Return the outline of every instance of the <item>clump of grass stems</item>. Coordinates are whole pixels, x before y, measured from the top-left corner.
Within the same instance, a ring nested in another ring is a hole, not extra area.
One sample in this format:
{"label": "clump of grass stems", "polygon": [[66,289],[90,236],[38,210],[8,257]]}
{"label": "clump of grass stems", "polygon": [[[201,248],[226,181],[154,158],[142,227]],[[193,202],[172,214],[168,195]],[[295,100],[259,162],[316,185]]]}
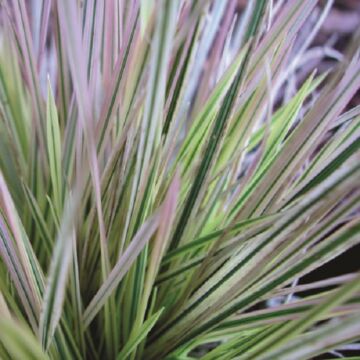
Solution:
{"label": "clump of grass stems", "polygon": [[0,358],[4,359],[193,359],[200,347],[203,359],[308,359],[360,340],[360,274],[352,273],[302,285],[299,279],[359,244],[360,108],[346,107],[360,87],[359,34],[355,34],[340,62],[327,74],[312,73],[294,92],[283,92],[290,77],[295,78],[300,62],[333,2],[329,0],[305,44],[298,35],[319,2],[313,0],[249,1],[241,14],[234,0],[84,0],[2,0],[1,4],[0,93]]}

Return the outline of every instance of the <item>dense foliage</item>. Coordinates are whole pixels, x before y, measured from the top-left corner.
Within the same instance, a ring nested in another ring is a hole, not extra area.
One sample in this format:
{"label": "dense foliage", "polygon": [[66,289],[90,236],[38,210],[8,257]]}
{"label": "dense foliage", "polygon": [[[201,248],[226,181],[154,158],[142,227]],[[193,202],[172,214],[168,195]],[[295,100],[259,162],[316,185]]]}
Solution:
{"label": "dense foliage", "polygon": [[360,243],[359,207],[360,203],[360,106],[350,109],[346,106],[360,87],[359,34],[355,34],[345,53],[329,73],[318,75],[315,70],[307,79],[293,82],[310,45],[331,4],[329,0],[308,38],[299,37],[303,25],[319,5],[316,0],[251,0],[241,13],[236,0],[33,0],[1,0],[0,99],[0,359],[190,359],[201,355],[203,359],[308,359],[360,340],[360,274],[352,273],[304,284],[300,278]]}

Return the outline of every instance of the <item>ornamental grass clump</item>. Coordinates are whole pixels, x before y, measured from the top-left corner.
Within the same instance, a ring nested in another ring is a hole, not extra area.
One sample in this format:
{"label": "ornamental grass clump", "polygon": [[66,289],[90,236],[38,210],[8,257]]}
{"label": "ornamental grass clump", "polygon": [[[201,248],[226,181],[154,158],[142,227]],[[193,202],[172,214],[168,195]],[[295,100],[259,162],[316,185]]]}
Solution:
{"label": "ornamental grass clump", "polygon": [[360,340],[360,274],[352,273],[307,283],[300,282],[302,278],[360,243],[360,151],[360,108],[347,106],[360,87],[359,33],[354,35],[343,54],[337,54],[337,63],[326,73],[309,72],[305,79],[296,79],[310,46],[333,1],[328,1],[308,37],[300,36],[305,23],[320,6],[316,0],[249,1],[242,13],[234,0],[83,0],[1,0],[0,93],[0,359],[180,359],[310,359]]}

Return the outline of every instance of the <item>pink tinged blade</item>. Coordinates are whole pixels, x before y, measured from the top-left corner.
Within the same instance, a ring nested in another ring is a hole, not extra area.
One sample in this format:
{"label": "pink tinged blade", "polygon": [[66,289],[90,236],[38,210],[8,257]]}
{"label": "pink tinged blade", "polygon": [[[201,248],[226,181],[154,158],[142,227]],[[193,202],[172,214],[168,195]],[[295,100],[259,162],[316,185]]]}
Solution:
{"label": "pink tinged blade", "polygon": [[157,213],[145,223],[141,227],[115,266],[112,270],[103,284],[93,298],[84,313],[84,326],[87,327],[91,322],[113,292],[145,246],[155,232],[159,225],[160,218],[159,213]]}
{"label": "pink tinged blade", "polygon": [[96,144],[94,136],[94,120],[92,114],[92,100],[90,94],[90,90],[87,81],[87,62],[85,56],[85,50],[83,45],[81,36],[82,32],[81,23],[77,5],[77,2],[69,0],[62,0],[57,2],[59,11],[60,24],[63,31],[69,59],[70,67],[73,77],[73,84],[78,104],[79,112],[79,118],[85,135],[91,176],[95,191],[96,206],[97,210],[102,248],[106,253],[106,236],[101,203],[101,195],[98,163],[97,159]]}
{"label": "pink tinged blade", "polygon": [[39,48],[37,64],[38,70],[40,69],[42,61],[43,56],[45,51],[47,35],[49,21],[51,6],[51,0],[43,0],[43,3],[41,11],[41,16],[40,25]]}

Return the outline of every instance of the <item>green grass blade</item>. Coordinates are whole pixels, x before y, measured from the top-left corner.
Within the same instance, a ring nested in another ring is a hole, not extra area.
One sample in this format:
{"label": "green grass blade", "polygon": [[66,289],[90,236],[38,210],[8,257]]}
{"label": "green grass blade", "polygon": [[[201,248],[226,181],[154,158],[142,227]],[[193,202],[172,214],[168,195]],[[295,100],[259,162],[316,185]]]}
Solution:
{"label": "green grass blade", "polygon": [[47,145],[49,162],[50,174],[54,199],[55,208],[57,209],[57,215],[60,216],[62,208],[62,186],[61,163],[61,143],[59,123],[56,107],[54,99],[51,88],[50,81],[48,84],[47,111]]}
{"label": "green grass blade", "polygon": [[163,309],[161,309],[145,321],[137,331],[131,334],[129,339],[122,350],[121,351],[117,356],[117,359],[120,360],[127,358],[130,354],[134,352],[136,348],[146,337],[150,331],[154,326],[158,320],[162,313]]}
{"label": "green grass blade", "polygon": [[39,330],[41,342],[44,349],[48,349],[53,339],[54,335],[62,314],[62,309],[67,283],[67,276],[70,268],[73,246],[73,239],[75,235],[74,225],[76,210],[76,199],[71,199],[66,206],[64,212],[65,216],[61,224],[57,238],[55,243],[46,286],[43,299]]}
{"label": "green grass blade", "polygon": [[33,333],[31,333],[29,329],[22,325],[8,319],[1,318],[0,321],[0,339],[7,352],[11,355],[11,359],[18,360],[28,359],[31,360],[45,360],[50,358],[42,351],[41,347]]}

